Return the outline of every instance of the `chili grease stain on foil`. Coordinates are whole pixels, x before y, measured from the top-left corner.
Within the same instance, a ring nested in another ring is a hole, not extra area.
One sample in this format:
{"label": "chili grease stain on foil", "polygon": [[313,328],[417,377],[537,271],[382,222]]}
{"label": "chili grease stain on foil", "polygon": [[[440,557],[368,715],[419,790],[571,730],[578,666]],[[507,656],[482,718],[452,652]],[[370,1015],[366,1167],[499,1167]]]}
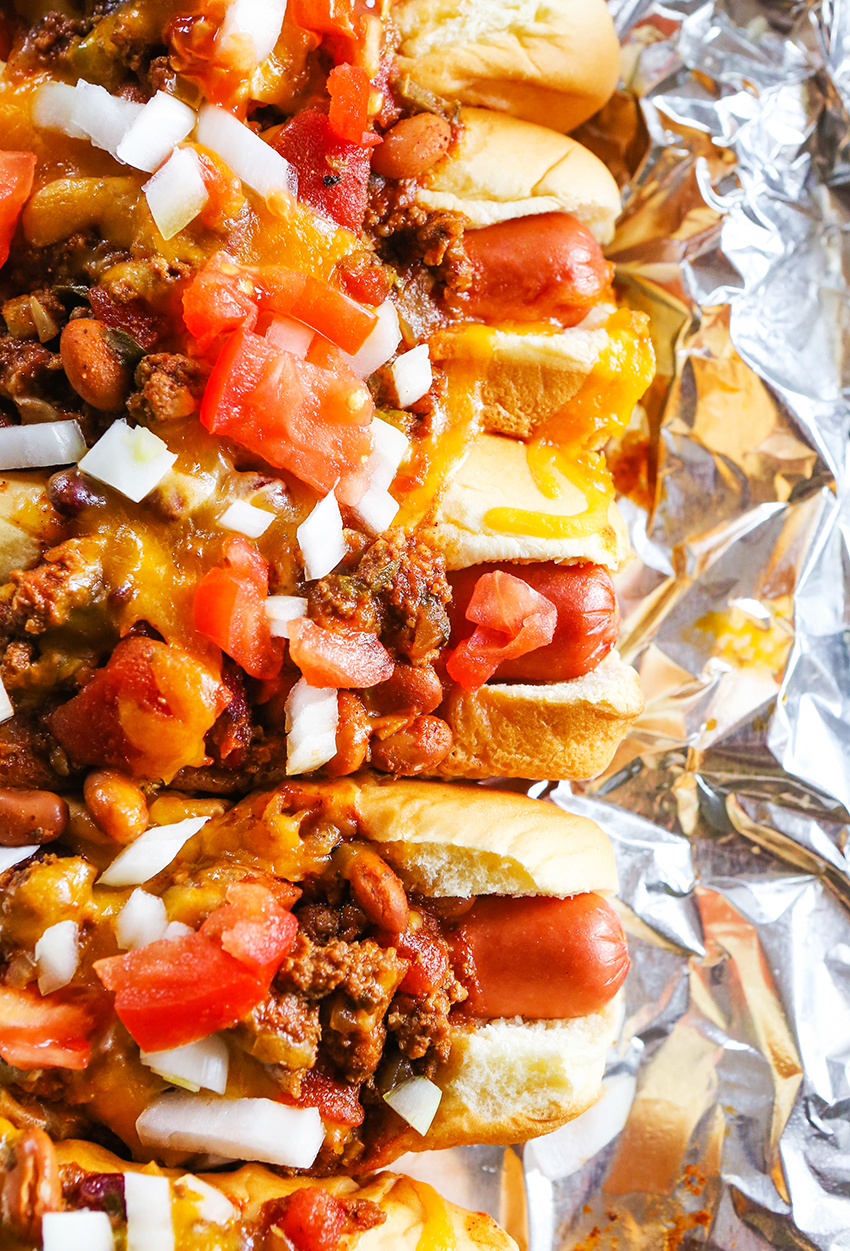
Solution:
{"label": "chili grease stain on foil", "polygon": [[468,1205],[488,1207],[530,1251],[850,1249],[850,863],[850,733],[848,387],[850,236],[850,9],[836,0],[760,3],[756,0],[611,0],[623,48],[624,89],[578,135],[609,163],[623,186],[625,213],[610,252],[629,303],[650,314],[660,372],[634,422],[611,454],[638,558],[621,576],[624,654],[641,672],[648,707],[604,776],[583,787],[529,788],[600,822],[616,844],[632,957],[622,1039],[609,1061],[603,1108],[522,1149],[527,1209],[517,1199],[516,1152],[473,1147],[442,1161],[442,1185],[453,1179]]}

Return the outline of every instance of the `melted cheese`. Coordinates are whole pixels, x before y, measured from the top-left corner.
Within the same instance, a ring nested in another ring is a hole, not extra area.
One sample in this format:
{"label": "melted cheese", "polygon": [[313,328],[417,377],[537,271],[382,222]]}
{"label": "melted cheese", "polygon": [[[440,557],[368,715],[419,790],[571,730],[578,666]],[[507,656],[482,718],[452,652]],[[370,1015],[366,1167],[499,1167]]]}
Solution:
{"label": "melted cheese", "polygon": [[410,1181],[425,1211],[422,1231],[416,1244],[416,1251],[455,1251],[457,1243],[453,1226],[451,1222],[447,1205],[433,1187],[421,1181]]}

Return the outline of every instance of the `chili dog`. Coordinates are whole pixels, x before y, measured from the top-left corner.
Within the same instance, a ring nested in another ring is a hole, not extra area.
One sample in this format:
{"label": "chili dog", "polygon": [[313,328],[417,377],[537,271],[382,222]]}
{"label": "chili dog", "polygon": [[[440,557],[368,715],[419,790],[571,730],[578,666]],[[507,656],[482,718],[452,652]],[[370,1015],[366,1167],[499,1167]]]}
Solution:
{"label": "chili dog", "polygon": [[100,1146],[74,1139],[53,1143],[43,1129],[0,1119],[0,1182],[3,1198],[0,1235],[9,1251],[59,1251],[84,1234],[89,1247],[111,1246],[113,1237],[127,1237],[129,1245],[140,1245],[139,1234],[151,1240],[155,1223],[172,1234],[174,1251],[198,1251],[225,1246],[231,1251],[287,1246],[296,1251],[396,1251],[413,1251],[425,1245],[464,1250],[514,1251],[516,1244],[487,1214],[466,1211],[442,1199],[430,1186],[387,1172],[361,1182],[343,1177],[322,1183],[283,1178],[263,1166],[250,1164],[231,1172],[194,1175],[176,1170],[159,1171],[152,1176]]}
{"label": "chili dog", "polygon": [[[617,887],[611,846],[594,823],[524,797],[424,782],[389,782],[363,777],[334,783],[293,784],[252,796],[200,825],[164,870],[149,876],[175,848],[155,828],[114,857],[114,845],[88,843],[84,823],[72,826],[73,855],[26,860],[7,877],[0,940],[11,963],[46,975],[43,938],[64,899],[63,921],[76,926],[77,968],[65,985],[40,995],[33,984],[0,987],[0,1055],[19,1072],[9,1089],[51,1110],[75,1109],[91,1126],[106,1125],[139,1157],[183,1162],[209,1152],[320,1174],[381,1168],[403,1152],[474,1142],[514,1142],[555,1128],[593,1103],[619,1016],[618,991],[629,965],[623,931],[606,897]],[[204,1088],[193,1095],[167,1088],[169,1082]]]}

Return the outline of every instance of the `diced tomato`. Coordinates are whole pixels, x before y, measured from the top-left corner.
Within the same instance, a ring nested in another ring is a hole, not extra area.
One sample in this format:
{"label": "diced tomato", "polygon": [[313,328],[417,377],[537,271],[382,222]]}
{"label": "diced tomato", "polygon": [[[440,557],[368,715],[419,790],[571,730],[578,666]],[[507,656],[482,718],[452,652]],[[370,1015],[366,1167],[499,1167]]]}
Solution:
{"label": "diced tomato", "polygon": [[204,226],[211,229],[221,229],[227,220],[236,216],[247,202],[240,179],[235,175],[221,158],[211,151],[196,147],[195,152],[200,164],[201,175],[208,198],[200,213],[201,220]]}
{"label": "diced tomato", "polygon": [[628,949],[620,920],[611,906],[597,894],[587,893],[565,899],[542,897],[481,897],[464,917],[457,933],[469,996],[464,1007],[475,1016],[494,1018],[518,1016],[545,1019],[571,1019],[599,1011],[617,993],[629,969]]}
{"label": "diced tomato", "polygon": [[375,634],[364,632],[340,632],[327,630],[305,616],[290,623],[290,657],[301,671],[309,685],[320,687],[352,688],[365,689],[388,679],[393,673],[393,661]]}
{"label": "diced tomato", "polygon": [[105,987],[115,992],[115,1012],[143,1051],[158,1051],[181,1046],[233,1025],[265,997],[277,966],[274,962],[260,972],[254,971],[205,934],[200,932],[180,938],[157,941],[122,955],[97,961],[94,967]]}
{"label": "diced tomato", "polygon": [[323,34],[354,37],[354,0],[291,0],[288,15],[295,24],[303,29]]}
{"label": "diced tomato", "polygon": [[140,299],[136,298],[124,303],[115,302],[102,286],[94,286],[89,289],[89,299],[94,315],[106,325],[126,331],[144,350],[149,351],[165,333],[165,320],[153,311]]}
{"label": "diced tomato", "polygon": [[557,610],[554,604],[517,577],[499,570],[481,575],[477,582],[466,612],[467,619],[477,624],[474,633],[447,656],[446,667],[450,677],[466,689],[477,689],[494,673],[503,661],[513,659],[551,642],[557,625]]}
{"label": "diced tomato", "polygon": [[394,946],[401,957],[410,961],[410,966],[399,988],[400,992],[419,996],[428,994],[439,988],[445,977],[448,967],[448,959],[445,944],[438,940],[435,924],[427,918],[423,918],[421,923],[415,926],[411,925],[401,934],[393,934],[387,931],[378,931],[374,938],[383,946]]}
{"label": "diced tomato", "polygon": [[366,147],[382,142],[379,136],[368,128],[368,108],[371,89],[370,81],[365,69],[359,66],[344,64],[335,66],[328,77],[327,86],[330,97],[329,122],[332,130],[341,138]]}
{"label": "diced tomato", "polygon": [[318,1069],[314,1068],[307,1071],[302,1080],[300,1097],[294,1101],[298,1106],[317,1107],[324,1119],[355,1127],[364,1121],[364,1111],[359,1100],[359,1086],[342,1082],[332,1078]]}
{"label": "diced tomato", "polygon": [[340,138],[332,129],[326,114],[308,109],[299,113],[271,139],[271,145],[295,167],[298,175],[298,197],[316,210],[357,234],[362,228],[367,205],[370,168],[370,148]]}
{"label": "diced tomato", "polygon": [[0,1056],[13,1067],[23,1070],[54,1067],[78,1070],[85,1068],[90,1060],[89,1038],[95,1023],[83,1007],[72,1002],[63,1002],[54,995],[42,998],[34,988],[20,989],[0,987]]}
{"label": "diced tomato", "polygon": [[217,937],[225,950],[255,972],[261,972],[272,963],[278,964],[291,947],[299,925],[293,914],[283,906],[264,885],[251,883],[236,883],[229,886],[226,893],[227,904],[216,910],[204,923],[200,932],[208,937]]}
{"label": "diced tomato", "polygon": [[0,153],[0,267],[7,260],[11,243],[21,211],[32,189],[37,158],[34,153],[26,152],[6,151]]}
{"label": "diced tomato", "polygon": [[346,1209],[337,1197],[319,1187],[297,1189],[282,1203],[283,1214],[273,1223],[281,1229],[294,1251],[338,1251],[341,1236],[347,1221]]}
{"label": "diced tomato", "polygon": [[210,432],[226,435],[278,468],[287,470],[322,494],[329,492],[340,477],[363,464],[371,449],[370,423],[374,409],[367,387],[342,363],[333,371],[311,363],[277,349],[258,336],[244,330],[234,335],[213,369],[201,407],[201,421]]}
{"label": "diced tomato", "polygon": [[616,644],[620,618],[615,590],[610,575],[603,567],[589,563],[566,566],[547,562],[530,565],[480,565],[450,573],[448,578],[452,591],[450,610],[452,629],[451,643],[455,646],[473,633],[472,624],[466,613],[476,585],[483,574],[497,571],[510,572],[554,604],[557,610],[557,626],[551,642],[521,656],[501,663],[495,673],[497,679],[557,683],[579,677],[595,668]]}
{"label": "diced tomato", "polygon": [[142,637],[130,637],[119,642],[105,668],[99,669],[78,694],[55,710],[48,719],[51,732],[76,764],[108,766],[123,770],[138,778],[170,781],[181,767],[202,765],[206,759],[203,739],[230,698],[219,678],[204,663],[177,645]]}
{"label": "diced tomato", "polygon": [[209,571],[197,586],[194,603],[194,623],[197,630],[213,640],[251,676],[263,679],[275,678],[282,664],[282,653],[273,641],[263,605],[268,594],[268,566],[253,544],[240,536],[227,540],[223,550],[225,564]]}
{"label": "diced tomato", "polygon": [[387,268],[373,252],[363,252],[358,254],[351,254],[340,261],[335,270],[335,278],[350,296],[359,302],[378,307],[387,299],[391,288],[391,279]]}
{"label": "diced tomato", "polygon": [[377,322],[376,314],[322,280],[281,267],[265,266],[254,271],[254,281],[259,307],[264,310],[292,316],[314,329],[346,353],[353,354],[362,346]]}
{"label": "diced tomato", "polygon": [[315,330],[347,353],[352,354],[359,350],[376,324],[376,314],[322,280],[279,266],[265,266],[249,269],[236,265],[225,253],[219,253],[204,266],[185,290],[183,297],[183,316],[187,329],[198,342],[198,350],[205,351],[220,334],[241,328],[253,330],[260,311],[290,316]]}
{"label": "diced tomato", "polygon": [[236,264],[225,253],[217,253],[196,275],[183,293],[183,318],[188,331],[198,342],[198,351],[205,351],[219,335],[243,326],[249,330],[254,326],[258,313],[253,281],[247,272]]}

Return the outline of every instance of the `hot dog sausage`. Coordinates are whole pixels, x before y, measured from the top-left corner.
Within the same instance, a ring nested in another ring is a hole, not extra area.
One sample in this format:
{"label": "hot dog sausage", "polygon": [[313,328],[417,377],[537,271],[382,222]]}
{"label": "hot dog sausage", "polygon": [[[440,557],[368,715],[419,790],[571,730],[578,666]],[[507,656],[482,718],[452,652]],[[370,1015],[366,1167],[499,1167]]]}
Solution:
{"label": "hot dog sausage", "polygon": [[593,235],[579,222],[568,214],[555,212],[524,217],[467,232],[464,237],[464,247],[473,269],[472,287],[463,299],[462,310],[467,316],[493,323],[504,321],[532,322],[554,320],[566,327],[576,325],[602,297],[610,284],[613,273]]}
{"label": "hot dog sausage", "polygon": [[596,1012],[612,999],[628,973],[629,961],[625,937],[617,913],[598,895],[590,893],[569,898],[492,896],[479,898],[456,932],[455,948],[468,992],[464,1010],[477,1017],[496,1018],[519,1016],[536,1019],[570,1019]]}
{"label": "hot dog sausage", "polygon": [[505,564],[476,565],[447,575],[453,592],[450,613],[452,626],[451,647],[473,634],[474,624],[466,619],[466,610],[476,583],[483,574],[496,570],[502,570],[524,581],[556,606],[558,614],[556,632],[551,642],[516,659],[503,662],[491,680],[542,681],[551,683],[570,680],[591,671],[614,647],[618,634],[620,615],[613,584],[606,570],[598,565],[586,564],[562,566],[550,562],[531,565]]}

